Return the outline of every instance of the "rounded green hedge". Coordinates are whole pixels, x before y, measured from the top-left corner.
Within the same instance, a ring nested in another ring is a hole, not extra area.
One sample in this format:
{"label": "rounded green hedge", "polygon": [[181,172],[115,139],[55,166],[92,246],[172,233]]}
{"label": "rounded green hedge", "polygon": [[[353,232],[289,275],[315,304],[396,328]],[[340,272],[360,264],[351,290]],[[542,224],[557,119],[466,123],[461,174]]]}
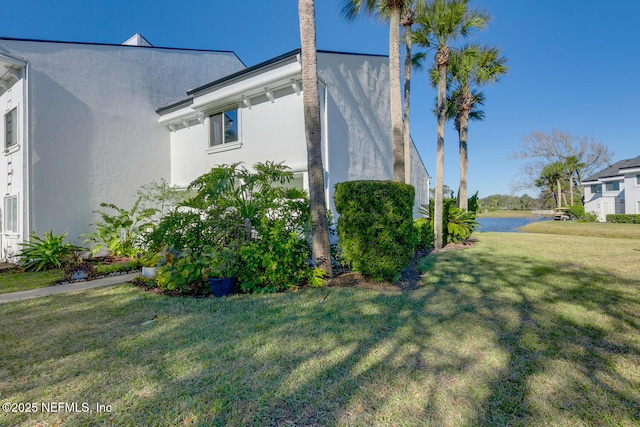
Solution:
{"label": "rounded green hedge", "polygon": [[351,265],[352,269],[377,280],[397,280],[402,269],[407,266],[413,255],[417,236],[413,221],[413,209],[415,190],[411,185],[388,181],[352,181],[337,184],[334,199],[336,209],[340,215],[337,228],[339,241],[345,260]]}

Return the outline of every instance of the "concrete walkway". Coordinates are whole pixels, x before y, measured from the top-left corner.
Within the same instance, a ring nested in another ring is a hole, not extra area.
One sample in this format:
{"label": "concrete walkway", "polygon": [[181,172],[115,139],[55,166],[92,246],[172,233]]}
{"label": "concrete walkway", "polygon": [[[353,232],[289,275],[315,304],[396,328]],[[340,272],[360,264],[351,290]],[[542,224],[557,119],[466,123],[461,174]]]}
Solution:
{"label": "concrete walkway", "polygon": [[63,293],[79,291],[118,284],[130,281],[135,277],[141,274],[138,272],[112,276],[89,281],[77,282],[61,285],[50,286],[42,288],[24,291],[0,294],[0,304],[3,303],[28,299]]}

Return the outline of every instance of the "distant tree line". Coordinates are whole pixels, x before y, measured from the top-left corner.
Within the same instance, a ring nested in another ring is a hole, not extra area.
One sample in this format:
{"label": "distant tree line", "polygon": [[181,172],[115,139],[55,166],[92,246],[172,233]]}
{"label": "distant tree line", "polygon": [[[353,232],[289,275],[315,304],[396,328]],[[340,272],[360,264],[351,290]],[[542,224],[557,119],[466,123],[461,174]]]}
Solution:
{"label": "distant tree line", "polygon": [[481,212],[503,209],[514,210],[525,210],[527,211],[543,209],[554,209],[554,200],[540,197],[535,198],[525,194],[518,196],[494,194],[483,198],[479,198],[478,203],[478,211]]}

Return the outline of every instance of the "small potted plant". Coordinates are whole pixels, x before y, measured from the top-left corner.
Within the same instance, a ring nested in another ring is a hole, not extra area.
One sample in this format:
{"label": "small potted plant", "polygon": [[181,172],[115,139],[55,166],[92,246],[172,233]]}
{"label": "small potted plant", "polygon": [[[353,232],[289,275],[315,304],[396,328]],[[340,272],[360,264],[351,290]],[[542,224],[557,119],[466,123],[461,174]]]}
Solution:
{"label": "small potted plant", "polygon": [[159,252],[151,251],[144,254],[140,257],[140,262],[142,266],[142,277],[153,278],[157,277],[158,272],[158,268],[160,267],[165,263],[166,257],[164,252]]}
{"label": "small potted plant", "polygon": [[234,254],[229,248],[221,248],[210,252],[209,253],[210,260],[208,268],[208,278],[211,294],[216,297],[227,296],[233,294],[235,279],[235,259]]}
{"label": "small potted plant", "polygon": [[95,265],[82,257],[82,253],[84,250],[80,248],[77,248],[72,251],[71,259],[65,268],[65,277],[67,280],[74,281],[90,279],[94,277],[96,273]]}

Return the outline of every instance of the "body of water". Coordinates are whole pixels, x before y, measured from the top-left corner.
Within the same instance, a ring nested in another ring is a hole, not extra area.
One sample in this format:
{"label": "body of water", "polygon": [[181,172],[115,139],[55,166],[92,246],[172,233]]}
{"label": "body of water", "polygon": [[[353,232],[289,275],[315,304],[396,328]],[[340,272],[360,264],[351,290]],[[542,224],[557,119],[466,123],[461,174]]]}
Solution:
{"label": "body of water", "polygon": [[481,225],[475,230],[478,232],[518,232],[517,228],[521,227],[532,222],[549,220],[551,218],[545,217],[528,217],[526,218],[476,218],[476,221]]}

